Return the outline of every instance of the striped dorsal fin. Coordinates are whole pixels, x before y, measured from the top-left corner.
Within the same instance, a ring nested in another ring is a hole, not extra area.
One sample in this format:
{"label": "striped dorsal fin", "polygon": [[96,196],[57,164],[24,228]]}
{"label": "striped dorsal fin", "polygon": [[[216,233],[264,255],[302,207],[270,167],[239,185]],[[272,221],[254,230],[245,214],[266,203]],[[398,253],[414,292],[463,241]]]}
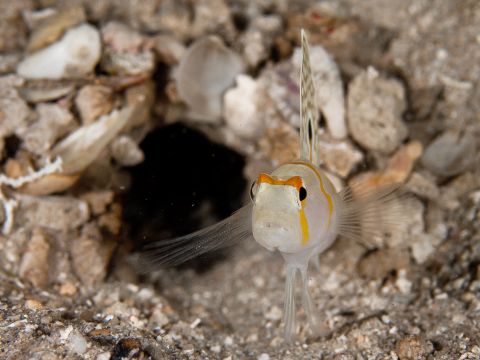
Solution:
{"label": "striped dorsal fin", "polygon": [[319,165],[317,142],[319,117],[319,113],[316,101],[316,95],[310,63],[309,47],[305,32],[302,28],[301,35],[302,59],[300,81],[300,92],[301,124],[300,130],[301,154],[301,160],[310,162],[317,166]]}

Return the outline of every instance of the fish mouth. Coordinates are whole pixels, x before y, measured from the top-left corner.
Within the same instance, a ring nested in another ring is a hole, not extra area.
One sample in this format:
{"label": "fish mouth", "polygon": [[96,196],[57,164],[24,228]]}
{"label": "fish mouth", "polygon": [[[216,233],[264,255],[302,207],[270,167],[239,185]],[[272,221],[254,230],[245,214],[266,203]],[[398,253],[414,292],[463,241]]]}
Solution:
{"label": "fish mouth", "polygon": [[288,233],[288,228],[280,224],[281,223],[267,221],[267,222],[264,223],[263,227],[267,229],[272,229],[274,232],[275,230],[281,232]]}
{"label": "fish mouth", "polygon": [[263,221],[258,223],[253,226],[253,235],[255,239],[258,243],[266,248],[271,251],[278,250],[282,249],[285,245],[287,243],[291,242],[295,237],[292,231],[292,229],[277,221]]}

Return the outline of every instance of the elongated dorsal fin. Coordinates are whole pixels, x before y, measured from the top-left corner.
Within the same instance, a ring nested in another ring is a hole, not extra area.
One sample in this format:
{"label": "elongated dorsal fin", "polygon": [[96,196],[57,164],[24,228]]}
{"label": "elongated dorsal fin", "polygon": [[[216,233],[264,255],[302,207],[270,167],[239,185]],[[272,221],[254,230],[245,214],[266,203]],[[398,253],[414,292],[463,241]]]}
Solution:
{"label": "elongated dorsal fin", "polygon": [[302,28],[301,34],[302,58],[300,81],[300,91],[301,125],[300,129],[301,155],[301,160],[308,161],[318,166],[319,164],[317,144],[319,113],[316,101],[316,95],[310,63],[309,47],[305,32]]}

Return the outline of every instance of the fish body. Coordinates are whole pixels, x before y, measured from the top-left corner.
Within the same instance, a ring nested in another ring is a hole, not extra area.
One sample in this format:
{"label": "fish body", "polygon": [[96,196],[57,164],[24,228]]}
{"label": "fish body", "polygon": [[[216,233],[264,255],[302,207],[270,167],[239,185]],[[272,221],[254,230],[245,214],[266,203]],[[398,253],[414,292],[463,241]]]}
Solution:
{"label": "fish body", "polygon": [[305,34],[302,30],[302,65],[300,77],[301,118],[300,137],[300,159],[281,165],[269,174],[261,173],[251,188],[252,204],[246,205],[228,218],[207,228],[175,239],[156,241],[148,244],[144,247],[141,259],[144,269],[154,269],[161,265],[177,265],[203,253],[228,246],[253,236],[256,241],[268,250],[280,252],[286,263],[286,277],[284,311],[285,338],[290,342],[295,332],[295,287],[298,272],[302,280],[302,301],[311,329],[315,331],[317,327],[313,306],[308,289],[308,265],[311,260],[318,265],[319,259],[318,255],[330,247],[339,235],[353,240],[362,241],[382,234],[385,227],[395,223],[399,220],[398,212],[392,211],[398,204],[398,186],[393,186],[372,190],[359,188],[354,191],[347,187],[338,193],[319,165],[317,144],[319,113],[315,100],[315,89],[310,65],[308,44]]}
{"label": "fish body", "polygon": [[322,171],[309,162],[297,161],[282,165],[274,170],[270,175],[261,174],[257,180],[252,217],[252,230],[254,239],[269,250],[276,250],[286,254],[309,251],[318,253],[328,247],[334,240],[338,232],[338,206],[339,198],[332,184]]}

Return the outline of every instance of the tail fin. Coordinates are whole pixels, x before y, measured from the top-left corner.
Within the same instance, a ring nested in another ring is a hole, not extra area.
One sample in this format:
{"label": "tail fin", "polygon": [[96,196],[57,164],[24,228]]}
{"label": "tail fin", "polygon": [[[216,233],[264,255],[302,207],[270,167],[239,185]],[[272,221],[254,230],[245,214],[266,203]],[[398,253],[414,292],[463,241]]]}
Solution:
{"label": "tail fin", "polygon": [[375,238],[383,235],[387,232],[392,232],[404,222],[406,215],[403,207],[403,203],[406,196],[403,188],[399,185],[395,184],[377,189],[369,189],[359,188],[354,190],[348,186],[339,193],[341,199],[339,229],[339,235],[358,242],[367,246],[371,246],[374,242]]}

